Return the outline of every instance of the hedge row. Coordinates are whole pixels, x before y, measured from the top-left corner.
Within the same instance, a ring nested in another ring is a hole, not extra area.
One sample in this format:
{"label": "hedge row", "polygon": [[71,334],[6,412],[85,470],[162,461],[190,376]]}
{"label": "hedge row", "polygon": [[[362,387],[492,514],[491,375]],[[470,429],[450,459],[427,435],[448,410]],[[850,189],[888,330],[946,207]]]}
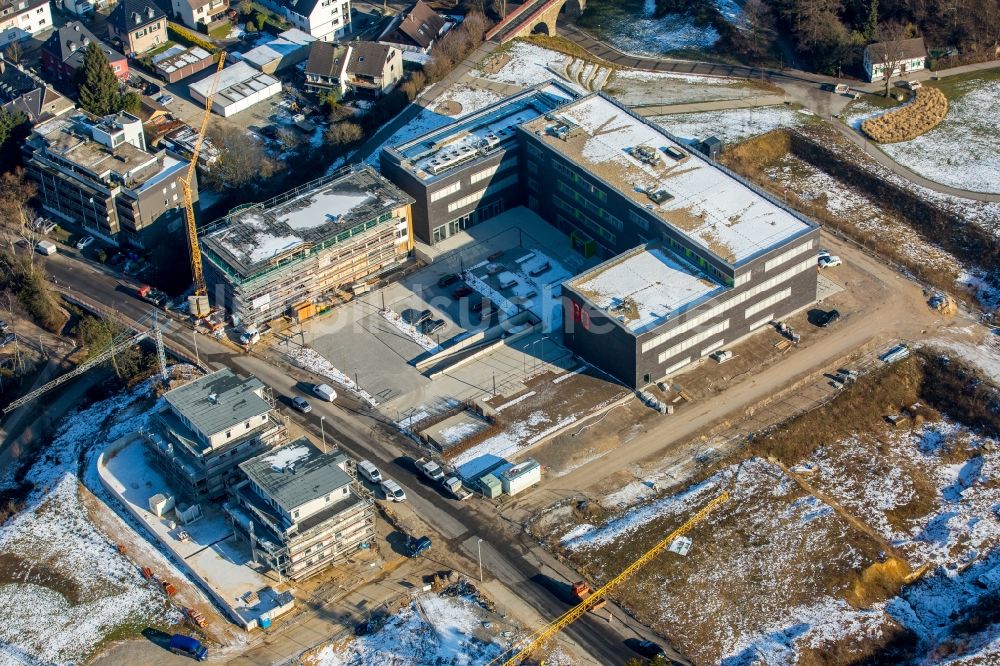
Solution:
{"label": "hedge row", "polygon": [[207,40],[199,34],[173,22],[168,22],[168,36],[174,40],[192,46],[200,47],[213,54],[219,51],[213,42]]}
{"label": "hedge row", "polygon": [[925,87],[917,90],[914,100],[898,109],[864,121],[861,125],[863,132],[879,143],[894,143],[912,140],[937,126],[946,116],[948,109],[948,100],[938,88]]}

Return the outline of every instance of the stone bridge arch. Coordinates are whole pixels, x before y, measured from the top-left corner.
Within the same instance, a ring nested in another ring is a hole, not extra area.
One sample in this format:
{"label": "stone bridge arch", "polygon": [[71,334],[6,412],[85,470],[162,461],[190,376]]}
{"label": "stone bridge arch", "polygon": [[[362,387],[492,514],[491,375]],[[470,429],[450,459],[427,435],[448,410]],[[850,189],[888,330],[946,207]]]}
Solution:
{"label": "stone bridge arch", "polygon": [[560,17],[569,18],[576,18],[586,9],[586,0],[526,0],[523,4],[488,32],[487,38],[502,43],[518,37],[524,37],[534,34],[557,35],[557,22]]}

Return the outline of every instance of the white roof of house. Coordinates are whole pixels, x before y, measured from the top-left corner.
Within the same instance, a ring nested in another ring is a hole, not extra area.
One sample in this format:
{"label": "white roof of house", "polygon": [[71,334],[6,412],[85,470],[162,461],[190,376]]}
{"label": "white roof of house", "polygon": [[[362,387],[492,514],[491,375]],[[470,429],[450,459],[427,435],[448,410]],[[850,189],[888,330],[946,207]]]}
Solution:
{"label": "white roof of house", "polygon": [[241,55],[242,60],[261,66],[265,65],[293,53],[298,50],[307,47],[309,43],[316,41],[316,38],[302,31],[295,29],[291,29],[282,33],[276,38],[257,46]]}
{"label": "white roof of house", "polygon": [[570,287],[588,298],[593,304],[619,319],[626,328],[638,334],[654,327],[680,310],[688,308],[724,291],[726,287],[706,277],[668,252],[656,246],[645,246],[619,256],[581,275],[570,283]]}
{"label": "white roof of house", "polygon": [[[263,90],[270,90],[272,95],[280,91],[280,82],[275,78],[256,69],[252,66],[244,62],[239,62],[225,68],[221,71],[215,101],[223,105],[232,104]],[[208,96],[215,73],[189,85],[189,90],[193,93],[197,93],[203,98]]]}
{"label": "white roof of house", "polygon": [[211,57],[211,53],[200,47],[186,47],[179,45],[175,45],[156,55],[152,59],[153,63],[158,66],[164,71],[170,73],[180,68],[197,63],[207,58]]}
{"label": "white roof of house", "polygon": [[[691,151],[658,127],[638,117],[601,95],[592,95],[561,107],[552,114],[557,120],[539,118],[525,125],[529,131],[535,130],[540,139],[613,186],[618,191],[640,204],[651,213],[730,264],[736,264],[775,247],[795,236],[813,228],[808,222],[712,162]],[[642,160],[634,152],[637,147],[647,148],[656,161],[655,165]],[[669,194],[669,199],[657,205],[646,194],[662,190]],[[561,125],[570,127],[562,139],[545,130]],[[665,151],[669,149],[681,151],[681,159],[675,159]]]}

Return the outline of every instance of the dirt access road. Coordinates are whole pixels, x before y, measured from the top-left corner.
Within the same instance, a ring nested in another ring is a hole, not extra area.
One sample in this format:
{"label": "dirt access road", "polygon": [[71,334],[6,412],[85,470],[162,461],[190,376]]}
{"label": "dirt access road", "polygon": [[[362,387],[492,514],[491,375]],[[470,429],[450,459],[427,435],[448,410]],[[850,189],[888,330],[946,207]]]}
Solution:
{"label": "dirt access road", "polygon": [[[675,416],[655,421],[656,427],[648,428],[623,446],[620,432],[608,432],[604,436],[620,444],[614,453],[584,464],[560,477],[544,481],[540,489],[550,489],[551,493],[533,492],[518,503],[515,511],[504,514],[514,520],[551,502],[554,494],[560,497],[590,489],[594,495],[633,479],[631,468],[659,463],[662,467],[665,458],[692,458],[700,448],[702,435],[715,426],[750,413],[763,401],[773,400],[807,378],[820,375],[860,350],[901,340],[918,340],[947,335],[967,338],[974,322],[960,314],[950,318],[942,317],[928,307],[921,287],[879,259],[865,254],[854,246],[829,234],[824,234],[822,244],[841,256],[846,264],[829,275],[845,289],[831,299],[831,305],[839,309],[844,317],[830,332],[825,331],[807,346],[793,351],[774,364],[733,384],[717,395],[684,407]],[[683,375],[677,380],[683,385]]]}

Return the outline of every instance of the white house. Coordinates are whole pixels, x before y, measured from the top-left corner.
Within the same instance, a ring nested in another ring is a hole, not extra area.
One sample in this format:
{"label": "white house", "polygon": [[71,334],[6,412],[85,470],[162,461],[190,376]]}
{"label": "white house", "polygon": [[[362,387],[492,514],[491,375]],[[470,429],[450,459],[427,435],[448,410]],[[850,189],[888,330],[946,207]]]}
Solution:
{"label": "white house", "polygon": [[908,73],[925,69],[927,54],[923,38],[918,37],[894,42],[872,43],[864,49],[863,60],[864,67],[869,81],[883,80],[888,61],[899,61],[893,71],[891,76],[903,76]]}
{"label": "white house", "polygon": [[52,19],[49,0],[0,0],[0,47],[4,47],[12,42],[24,40],[37,33],[52,27]]}
{"label": "white house", "polygon": [[330,42],[342,36],[348,31],[351,20],[351,0],[261,0],[263,4],[283,16],[296,28],[305,32],[320,40]]}
{"label": "white house", "polygon": [[[281,83],[276,79],[244,62],[238,62],[223,69],[220,74],[216,94],[213,100],[212,111],[224,117],[231,116],[281,92]],[[204,104],[210,91],[215,74],[214,73],[188,86],[189,92],[194,100],[200,104]]]}

